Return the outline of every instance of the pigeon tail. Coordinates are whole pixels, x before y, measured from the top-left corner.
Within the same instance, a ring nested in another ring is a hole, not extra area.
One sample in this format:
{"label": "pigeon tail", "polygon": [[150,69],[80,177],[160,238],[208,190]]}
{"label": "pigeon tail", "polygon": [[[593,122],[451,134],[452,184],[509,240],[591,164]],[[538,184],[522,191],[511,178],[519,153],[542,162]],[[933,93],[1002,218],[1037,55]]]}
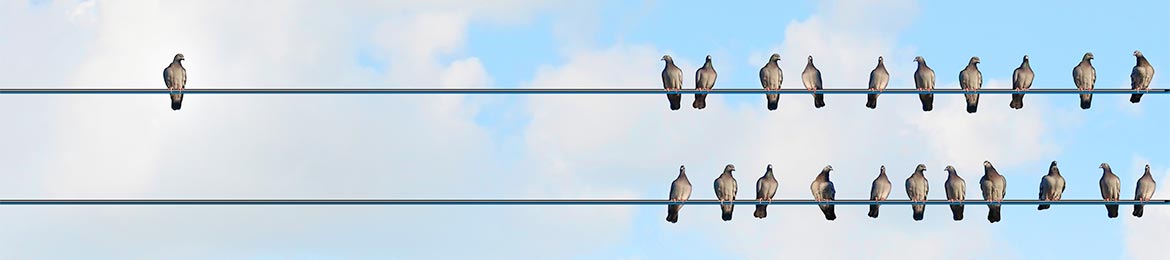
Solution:
{"label": "pigeon tail", "polygon": [[1000,205],[988,205],[989,209],[988,216],[987,218],[990,223],[995,223],[1000,221],[1001,219],[1000,208],[1001,210]]}
{"label": "pigeon tail", "polygon": [[1144,206],[1139,204],[1135,205],[1134,206],[1134,207],[1132,215],[1136,217],[1140,218],[1143,216],[1144,210]]}
{"label": "pigeon tail", "polygon": [[969,113],[976,113],[977,111],[978,103],[976,102],[968,102],[967,106],[966,107],[966,111]]}
{"label": "pigeon tail", "polygon": [[836,219],[837,217],[835,213],[834,206],[836,205],[822,205],[821,208],[825,216],[826,220],[832,221]]}
{"label": "pigeon tail", "polygon": [[673,110],[679,110],[681,107],[681,94],[667,94],[668,100],[670,104],[670,109]]}
{"label": "pigeon tail", "polygon": [[1117,218],[1119,215],[1119,205],[1104,205],[1107,209],[1109,218]]}
{"label": "pigeon tail", "polygon": [[1139,103],[1143,94],[1132,94],[1130,100],[1131,103]]}
{"label": "pigeon tail", "polygon": [[778,107],[778,103],[779,95],[777,94],[768,94],[766,95],[767,101],[767,107],[769,111],[776,110]]}
{"label": "pigeon tail", "polygon": [[825,106],[824,98],[824,94],[814,94],[814,104],[815,108],[821,108]]}
{"label": "pigeon tail", "polygon": [[1023,94],[1012,94],[1012,99],[1009,106],[1014,109],[1022,109],[1023,107]]}
{"label": "pigeon tail", "polygon": [[680,207],[680,205],[668,205],[668,215],[667,213],[666,221],[670,222],[671,223],[677,223],[678,219],[678,214]]}
{"label": "pigeon tail", "polygon": [[963,220],[964,212],[964,205],[950,205],[954,221],[959,221]]}
{"label": "pigeon tail", "polygon": [[868,214],[869,217],[873,218],[877,218],[879,215],[879,211],[880,205],[878,204],[872,204],[868,207],[870,208]]}
{"label": "pigeon tail", "polygon": [[1045,210],[1050,208],[1050,204],[1039,204],[1037,208],[1039,210]]}
{"label": "pigeon tail", "polygon": [[707,94],[695,94],[695,99],[692,105],[694,109],[704,109],[706,106],[705,97],[706,99]]}
{"label": "pigeon tail", "polygon": [[1083,109],[1088,109],[1091,107],[1092,95],[1093,94],[1080,94],[1080,100],[1081,98],[1080,107]]}
{"label": "pigeon tail", "polygon": [[767,209],[767,205],[756,205],[756,209],[754,213],[754,217],[762,219],[762,218],[766,218],[767,214],[766,207]]}
{"label": "pigeon tail", "polygon": [[722,206],[721,204],[722,214],[722,220],[726,221],[730,221],[732,219],[733,213],[733,204],[723,204]]}
{"label": "pigeon tail", "polygon": [[867,102],[865,106],[868,108],[872,109],[876,109],[877,103],[877,95],[875,94],[868,94],[867,97]]}
{"label": "pigeon tail", "polygon": [[926,112],[932,111],[933,109],[933,101],[934,99],[933,94],[920,94],[920,98],[922,105],[922,110]]}
{"label": "pigeon tail", "polygon": [[925,205],[912,205],[913,213],[913,219],[916,221],[921,221],[924,217],[924,215]]}
{"label": "pigeon tail", "polygon": [[176,110],[176,111],[181,109],[182,102],[181,99],[175,100],[177,99],[172,99],[171,106],[172,110]]}

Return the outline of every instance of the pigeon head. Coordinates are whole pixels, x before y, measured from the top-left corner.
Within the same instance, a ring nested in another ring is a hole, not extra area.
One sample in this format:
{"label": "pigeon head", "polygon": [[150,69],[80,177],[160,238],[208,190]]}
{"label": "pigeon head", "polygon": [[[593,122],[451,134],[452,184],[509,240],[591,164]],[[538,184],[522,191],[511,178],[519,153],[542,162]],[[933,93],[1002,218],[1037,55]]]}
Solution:
{"label": "pigeon head", "polygon": [[669,62],[673,62],[672,57],[669,55],[664,55],[661,59],[661,60]]}
{"label": "pigeon head", "polygon": [[812,55],[809,55],[807,59],[810,63],[811,61],[812,63],[813,59]]}
{"label": "pigeon head", "polygon": [[185,58],[183,54],[179,53],[174,56],[173,61],[180,61],[185,60]]}
{"label": "pigeon head", "polygon": [[883,56],[879,56],[878,59],[879,63],[884,61],[884,60]]}
{"label": "pigeon head", "polygon": [[1083,60],[1090,60],[1094,58],[1093,54],[1090,52],[1084,53]]}
{"label": "pigeon head", "polygon": [[916,62],[921,63],[919,64],[925,63],[925,61],[923,57],[921,56],[916,56],[914,60]]}
{"label": "pigeon head", "polygon": [[884,165],[881,165],[880,168],[881,171],[885,171],[885,169],[886,169]]}
{"label": "pigeon head", "polygon": [[779,54],[777,53],[773,53],[769,59],[769,61],[779,61],[781,59]]}
{"label": "pigeon head", "polygon": [[730,172],[735,171],[735,166],[731,164],[727,164],[729,165],[726,165],[724,171],[726,172]]}
{"label": "pigeon head", "polygon": [[949,172],[954,172],[955,170],[953,166],[951,165],[947,165],[944,170],[945,170]]}
{"label": "pigeon head", "polygon": [[772,164],[768,164],[767,167],[768,170],[772,170],[773,168]]}
{"label": "pigeon head", "polygon": [[832,171],[833,169],[834,168],[830,165],[828,165],[823,168],[823,171]]}
{"label": "pigeon head", "polygon": [[685,171],[685,165],[680,165],[680,166],[679,170],[681,171]]}
{"label": "pigeon head", "polygon": [[984,167],[992,167],[992,164],[988,161],[985,160],[983,163]]}
{"label": "pigeon head", "polygon": [[1024,55],[1023,58],[1024,61],[1028,61],[1029,60],[1029,56],[1028,55]]}
{"label": "pigeon head", "polygon": [[923,164],[918,164],[916,168],[916,171],[924,171],[926,170],[926,166]]}
{"label": "pigeon head", "polygon": [[1133,55],[1140,58],[1140,57],[1144,57],[1144,56],[1139,50],[1135,50],[1133,53]]}
{"label": "pigeon head", "polygon": [[1099,168],[1106,169],[1111,169],[1109,164],[1107,163],[1101,163],[1099,166]]}
{"label": "pigeon head", "polygon": [[1050,165],[1050,167],[1055,167],[1057,166],[1057,162],[1056,161],[1052,161]]}
{"label": "pigeon head", "polygon": [[980,58],[976,56],[972,56],[974,57],[971,57],[969,63],[973,64],[977,64],[980,63]]}
{"label": "pigeon head", "polygon": [[710,62],[712,59],[711,55],[707,55],[705,58],[706,61]]}
{"label": "pigeon head", "polygon": [[1150,165],[1148,164],[1146,164],[1144,168],[1145,168],[1145,172],[1147,172],[1147,174],[1150,170]]}

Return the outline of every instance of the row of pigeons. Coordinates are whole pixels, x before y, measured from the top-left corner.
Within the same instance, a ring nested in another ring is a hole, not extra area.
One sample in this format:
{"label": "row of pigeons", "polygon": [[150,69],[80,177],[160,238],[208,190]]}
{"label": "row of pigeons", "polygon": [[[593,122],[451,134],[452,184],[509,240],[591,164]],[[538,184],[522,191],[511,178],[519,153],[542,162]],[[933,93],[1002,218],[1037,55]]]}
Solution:
{"label": "row of pigeons", "polygon": [[[1131,72],[1131,89],[1148,91],[1154,74],[1154,69],[1141,52],[1135,50],[1136,63]],[[1072,76],[1077,89],[1083,91],[1094,89],[1097,74],[1091,63],[1093,53],[1085,53],[1080,63],[1073,68]],[[760,70],[759,76],[762,87],[767,90],[779,90],[784,79],[783,73],[778,64],[781,55],[774,53]],[[977,66],[980,61],[980,57],[971,57],[968,64],[959,74],[960,85],[963,90],[974,91],[981,89],[983,84],[982,75]],[[914,75],[915,89],[922,91],[932,91],[935,86],[935,73],[926,63],[924,57],[918,56],[914,60],[918,64]],[[665,54],[662,58],[666,64],[661,76],[665,90],[681,90],[683,85],[683,73],[674,63],[671,56]],[[704,65],[695,72],[695,90],[710,90],[714,87],[717,75],[712,63],[712,57],[708,54]],[[1013,71],[1012,85],[1014,90],[1029,90],[1035,75],[1029,64],[1029,57],[1024,54],[1022,64]],[[875,67],[870,74],[868,86],[869,91],[884,91],[891,77],[885,67],[883,57],[879,56]],[[801,75],[804,88],[811,91],[823,89],[822,72],[815,67],[811,54]],[[973,114],[977,111],[979,100],[979,93],[964,94],[966,101],[966,111]],[[919,94],[923,111],[933,111],[934,94]],[[672,110],[679,110],[681,106],[681,94],[666,94]],[[707,94],[696,93],[692,107],[696,109],[705,109]],[[767,110],[776,110],[778,106],[779,94],[766,94]],[[1023,109],[1023,94],[1013,94],[1009,106],[1014,109]],[[1080,108],[1089,110],[1093,94],[1080,94]],[[865,107],[876,110],[878,94],[868,94]],[[823,94],[813,94],[815,108],[825,107]],[[1143,94],[1135,93],[1130,98],[1131,103],[1139,103]]]}
{"label": "row of pigeons", "polygon": [[[734,165],[728,164],[714,182],[714,190],[722,212],[722,220],[731,221],[735,204],[723,202],[733,202],[738,191],[736,181],[732,174],[735,169]],[[980,181],[983,199],[992,202],[1003,202],[1006,190],[1006,178],[998,173],[990,162],[983,161],[984,174]],[[756,184],[756,209],[753,215],[757,218],[765,218],[767,214],[767,203],[772,201],[778,187],[778,183],[774,175],[772,165],[769,164],[763,176],[759,178]],[[1047,174],[1042,177],[1039,187],[1038,199],[1042,201],[1059,201],[1066,186],[1055,161],[1050,166]],[[905,189],[910,200],[914,202],[926,202],[929,189],[928,181],[923,172],[927,171],[925,164],[918,164],[914,172],[905,180]],[[829,175],[834,168],[830,165],[824,167],[811,184],[810,189],[815,202],[835,200],[835,189]],[[1119,201],[1121,180],[1113,173],[1108,163],[1103,163],[1098,167],[1104,170],[1099,183],[1103,201]],[[966,184],[953,167],[949,165],[944,169],[949,173],[945,183],[946,200],[961,202],[965,200]],[[669,195],[669,201],[687,201],[690,197],[692,186],[687,178],[685,166],[680,166],[678,177],[672,183]],[[880,173],[872,183],[869,199],[875,201],[886,201],[892,187],[883,164],[880,169]],[[1150,172],[1150,167],[1147,163],[1144,174],[1137,181],[1134,200],[1149,202],[1154,193],[1156,184]],[[670,204],[668,208],[666,220],[672,223],[677,223],[682,204]],[[1001,221],[1000,203],[989,204],[988,221],[994,223]],[[831,221],[837,219],[833,204],[820,204],[819,206],[826,219]],[[914,221],[920,221],[924,218],[925,204],[911,204]],[[963,220],[964,204],[950,205],[954,221]],[[1118,217],[1118,205],[1105,204],[1109,219]],[[872,218],[878,218],[880,204],[871,204],[867,215]],[[1135,203],[1132,215],[1140,218],[1143,214],[1143,205]],[[1038,210],[1050,209],[1050,204],[1038,204]]]}

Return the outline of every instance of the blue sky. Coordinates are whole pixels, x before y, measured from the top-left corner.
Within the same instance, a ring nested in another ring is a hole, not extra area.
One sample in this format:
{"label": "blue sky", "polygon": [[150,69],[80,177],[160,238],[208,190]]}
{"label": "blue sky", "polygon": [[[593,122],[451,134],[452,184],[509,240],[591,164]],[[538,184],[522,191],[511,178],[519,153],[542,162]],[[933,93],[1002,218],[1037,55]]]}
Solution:
{"label": "blue sky", "polygon": [[[1130,198],[1142,165],[1149,162],[1159,183],[1170,183],[1170,115],[1166,95],[1150,95],[1134,106],[1125,95],[1096,95],[1092,110],[1080,110],[1073,95],[1027,95],[1025,110],[1009,110],[1006,95],[984,95],[979,114],[965,114],[958,95],[940,95],[934,112],[922,113],[912,95],[882,95],[878,110],[864,109],[862,95],[831,95],[826,109],[812,109],[808,95],[784,95],[780,111],[766,112],[757,95],[713,95],[707,110],[668,111],[660,96],[262,96],[188,95],[182,112],[169,111],[160,96],[5,96],[0,97],[0,198],[470,198],[663,198],[679,164],[686,164],[696,199],[713,197],[709,184],[724,164],[735,163],[744,199],[767,163],[776,164],[783,198],[808,198],[808,183],[821,167],[832,163],[839,198],[863,198],[880,164],[888,166],[894,198],[905,199],[901,184],[917,163],[927,163],[932,199],[943,199],[944,166],[953,164],[967,182],[968,198],[979,199],[980,162],[990,159],[1008,179],[1008,199],[1032,199],[1050,160],[1057,160],[1068,183],[1066,199],[1096,199],[1100,162],[1108,162],[1123,181],[1122,198]],[[751,1],[715,4],[698,1],[549,2],[521,0],[488,3],[347,1],[343,3],[292,1],[276,7],[261,1],[68,1],[6,1],[0,8],[0,87],[162,87],[158,74],[176,51],[186,54],[191,88],[244,86],[633,88],[660,87],[661,54],[673,55],[689,80],[705,55],[712,55],[720,77],[715,88],[757,88],[757,71],[771,53],[781,53],[786,89],[797,88],[806,55],[814,55],[829,88],[861,88],[880,54],[893,76],[890,88],[910,88],[914,56],[923,56],[936,72],[939,88],[957,88],[957,75],[971,56],[979,56],[986,88],[1007,88],[1022,55],[1030,55],[1037,88],[1072,88],[1071,71],[1085,51],[1094,52],[1099,88],[1127,88],[1134,50],[1141,50],[1158,70],[1170,60],[1168,1],[1105,2],[925,1]],[[1170,209],[1154,207],[1144,217],[1107,219],[1101,206],[1063,206],[1039,213],[1031,206],[1006,206],[1003,223],[987,224],[985,207],[969,206],[964,222],[951,222],[946,207],[928,207],[925,222],[910,221],[908,207],[884,207],[879,220],[865,218],[863,207],[838,207],[839,221],[825,222],[814,207],[775,207],[767,220],[756,220],[742,206],[731,223],[717,220],[715,206],[685,206],[679,224],[664,223],[662,207],[74,207],[0,207],[0,259],[279,259],[558,258],[581,259],[775,258],[888,259],[1164,259],[1170,255],[1159,247],[1170,240]],[[1152,87],[1169,86],[1159,73]]]}

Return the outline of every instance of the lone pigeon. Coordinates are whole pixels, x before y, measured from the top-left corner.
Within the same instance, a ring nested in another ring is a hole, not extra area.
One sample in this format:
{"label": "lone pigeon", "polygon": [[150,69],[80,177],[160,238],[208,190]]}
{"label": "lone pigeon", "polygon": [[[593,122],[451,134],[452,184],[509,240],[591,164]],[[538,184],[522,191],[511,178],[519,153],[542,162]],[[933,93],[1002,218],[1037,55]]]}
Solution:
{"label": "lone pigeon", "polygon": [[173,60],[164,70],[163,74],[165,83],[170,92],[171,106],[172,110],[180,110],[182,104],[183,94],[183,90],[185,89],[186,77],[186,73],[185,69],[182,65],[181,61],[186,60],[183,54],[179,53],[174,56]]}
{"label": "lone pigeon", "polygon": [[[966,187],[965,180],[959,176],[953,166],[949,165],[945,169],[948,173],[948,177],[945,183],[946,196],[949,201],[965,202]],[[950,205],[954,221],[961,221],[964,216],[964,204],[959,204],[957,205]]]}
{"label": "lone pigeon", "polygon": [[[1043,176],[1040,184],[1039,193],[1039,200],[1044,201],[1059,201],[1065,188],[1065,180],[1061,175],[1056,163],[1058,162],[1054,161],[1051,164],[1047,175]],[[1038,204],[1038,210],[1050,209],[1050,204]]]}
{"label": "lone pigeon", "polygon": [[[918,56],[914,59],[918,64],[917,68],[914,74],[915,85],[917,90],[922,91],[933,91],[935,83],[935,75],[933,70],[928,67],[923,57]],[[934,98],[933,94],[919,94],[922,105],[922,110],[927,112],[932,111]]]}
{"label": "lone pigeon", "polygon": [[[1006,192],[1006,179],[996,171],[992,164],[988,161],[984,161],[985,175],[980,179],[980,184],[984,200],[991,202],[1002,202]],[[1001,221],[1001,205],[997,203],[989,203],[988,221],[991,223],[995,223]]]}
{"label": "lone pigeon", "polygon": [[773,168],[771,164],[769,164],[764,175],[758,179],[756,186],[756,200],[762,204],[757,204],[756,209],[753,215],[757,218],[765,218],[767,215],[767,204],[761,203],[767,201],[769,204],[776,193],[778,187],[778,183],[773,174]]}
{"label": "lone pigeon", "polygon": [[[819,202],[835,200],[835,189],[830,179],[829,173],[833,169],[831,165],[823,168],[819,175],[815,178],[810,187],[814,200]],[[836,217],[833,204],[820,204],[819,206],[824,215],[827,220],[831,221],[836,219]]]}
{"label": "lone pigeon", "polygon": [[[685,203],[685,201],[689,200],[691,194],[692,188],[691,184],[687,178],[685,171],[685,166],[680,166],[678,176],[672,183],[669,195],[670,197],[670,201],[681,201]],[[671,223],[677,223],[678,219],[678,213],[683,205],[679,204],[677,205],[668,205],[668,210],[666,220]]]}
{"label": "lone pigeon", "polygon": [[[1099,183],[1102,197],[1104,201],[1119,201],[1120,183],[1119,177],[1112,173],[1110,166],[1106,163],[1103,163],[1098,167],[1103,169],[1103,173]],[[1118,217],[1118,211],[1119,205],[1115,204],[1106,204],[1105,206],[1107,210],[1109,219]]]}
{"label": "lone pigeon", "polygon": [[[1154,74],[1154,69],[1152,66],[1140,51],[1135,50],[1133,54],[1138,60],[1131,73],[1131,85],[1133,90],[1139,90],[1148,91],[1150,85]],[[1133,103],[1139,103],[1143,94],[1132,94],[1130,101]]]}
{"label": "lone pigeon", "polygon": [[732,173],[735,169],[734,165],[728,163],[720,176],[715,180],[714,185],[715,193],[720,205],[722,213],[722,220],[726,221],[730,221],[732,218],[735,197],[737,193],[737,184],[735,179],[733,178]]}
{"label": "lone pigeon", "polygon": [[[981,72],[978,70],[977,65],[980,61],[979,57],[971,57],[966,68],[960,72],[959,78],[961,87],[966,91],[978,91],[982,85],[982,79]],[[972,93],[970,94],[964,94],[966,101],[966,111],[969,113],[975,113],[977,110],[979,99],[979,93]]]}
{"label": "lone pigeon", "polygon": [[[884,65],[883,57],[879,56],[877,65],[873,71],[871,71],[869,83],[869,90],[881,92],[886,88],[889,82],[889,74]],[[867,100],[866,107],[872,109],[876,109],[877,105],[877,99],[880,94],[867,94],[868,99]]]}
{"label": "lone pigeon", "polygon": [[[773,53],[769,59],[768,63],[760,69],[760,80],[764,89],[771,90],[779,90],[782,84],[783,78],[783,73],[778,64],[780,58],[779,54]],[[779,94],[766,94],[767,106],[768,110],[775,110],[778,108]]]}
{"label": "lone pigeon", "polygon": [[[665,63],[665,67],[662,73],[662,77],[664,89],[668,91],[676,91],[681,90],[683,83],[683,76],[682,72],[674,63],[672,57],[668,55],[664,55],[662,59]],[[671,110],[679,110],[681,107],[681,94],[667,94],[668,102],[669,100]]]}
{"label": "lone pigeon", "polygon": [[[1090,62],[1094,55],[1090,52],[1084,54],[1081,62],[1073,69],[1073,76],[1074,82],[1078,90],[1085,91],[1093,90],[1096,78],[1095,70]],[[1088,109],[1091,107],[1092,93],[1086,93],[1084,94],[1080,94],[1080,107],[1083,109]]]}
{"label": "lone pigeon", "polygon": [[[1154,194],[1156,187],[1156,183],[1151,174],[1148,163],[1145,167],[1145,172],[1137,181],[1135,193],[1135,200],[1142,202],[1149,202]],[[1133,216],[1140,218],[1143,216],[1144,209],[1144,205],[1140,204],[1135,204],[1134,207]]]}
{"label": "lone pigeon", "polygon": [[[810,55],[802,76],[803,83],[806,89],[810,91],[819,90],[823,89],[822,77],[820,72],[813,63],[813,57]],[[814,98],[814,105],[817,109],[825,106],[824,98],[824,94],[813,94]]]}
{"label": "lone pigeon", "polygon": [[[876,177],[872,183],[870,200],[877,201],[884,201],[887,199],[892,187],[891,183],[888,179],[884,165],[881,165],[878,177]],[[879,215],[880,204],[871,204],[868,216],[872,218],[877,218]]]}
{"label": "lone pigeon", "polygon": [[[924,177],[924,172],[927,167],[923,164],[919,164],[913,174],[905,180],[905,184],[906,192],[909,198],[913,202],[926,202],[929,189],[928,180]],[[925,204],[920,204],[916,203],[912,204],[913,214],[913,219],[916,221],[921,221],[924,216]]]}
{"label": "lone pigeon", "polygon": [[[696,79],[695,88],[699,91],[708,91],[712,89],[715,83],[717,76],[717,74],[712,64],[712,59],[710,55],[707,55],[704,65],[696,71]],[[692,106],[696,109],[704,109],[706,106],[706,98],[708,94],[700,94],[696,93]]]}
{"label": "lone pigeon", "polygon": [[[1013,73],[1013,89],[1025,91],[1030,89],[1034,78],[1034,74],[1030,66],[1028,55],[1024,55],[1020,67],[1016,68]],[[1023,102],[1023,98],[1025,94],[1022,93],[1018,94],[1012,94],[1012,99],[1009,106],[1014,109],[1022,109],[1024,105]]]}

